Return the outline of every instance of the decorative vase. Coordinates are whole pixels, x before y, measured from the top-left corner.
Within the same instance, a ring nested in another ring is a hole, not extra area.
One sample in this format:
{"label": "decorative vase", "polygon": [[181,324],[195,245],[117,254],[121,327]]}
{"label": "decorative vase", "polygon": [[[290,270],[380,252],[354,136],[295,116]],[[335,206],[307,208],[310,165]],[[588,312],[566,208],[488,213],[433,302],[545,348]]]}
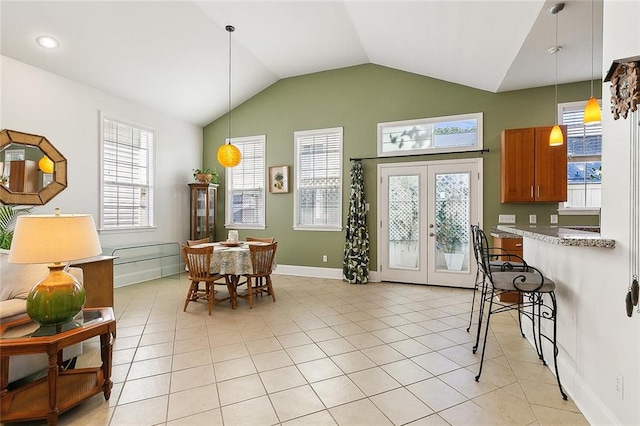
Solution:
{"label": "decorative vase", "polygon": [[85,300],[85,289],[73,276],[64,271],[64,265],[51,265],[49,274],[32,288],[27,297],[27,312],[30,318],[39,323],[45,325],[58,325],[70,321],[76,314],[82,310]]}

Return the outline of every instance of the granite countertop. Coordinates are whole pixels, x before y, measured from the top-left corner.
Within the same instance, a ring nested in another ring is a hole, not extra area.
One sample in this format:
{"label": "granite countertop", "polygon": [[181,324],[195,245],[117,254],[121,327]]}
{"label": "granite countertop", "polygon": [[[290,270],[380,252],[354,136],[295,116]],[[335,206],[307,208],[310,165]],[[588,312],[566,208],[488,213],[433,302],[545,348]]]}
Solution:
{"label": "granite countertop", "polygon": [[520,239],[523,237],[520,235],[518,235],[512,232],[505,231],[497,228],[496,226],[492,226],[490,229],[490,234],[492,237],[506,239]]}
{"label": "granite countertop", "polygon": [[615,240],[602,238],[599,232],[588,231],[580,229],[575,229],[580,227],[533,226],[514,226],[498,225],[497,230],[510,234],[514,234],[518,236],[530,238],[553,244],[567,246],[588,247],[615,248]]}

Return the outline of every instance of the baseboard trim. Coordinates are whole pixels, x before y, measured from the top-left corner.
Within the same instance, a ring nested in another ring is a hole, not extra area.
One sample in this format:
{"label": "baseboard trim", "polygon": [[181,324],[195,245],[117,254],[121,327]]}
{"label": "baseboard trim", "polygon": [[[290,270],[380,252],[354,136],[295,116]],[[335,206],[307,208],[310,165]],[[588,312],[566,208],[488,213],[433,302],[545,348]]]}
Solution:
{"label": "baseboard trim", "polygon": [[[291,275],[307,277],[311,277],[343,280],[343,270],[336,268],[327,268],[303,266],[291,265],[284,265],[278,264],[273,273],[277,275]],[[379,273],[376,271],[369,271],[369,282],[379,282]]]}

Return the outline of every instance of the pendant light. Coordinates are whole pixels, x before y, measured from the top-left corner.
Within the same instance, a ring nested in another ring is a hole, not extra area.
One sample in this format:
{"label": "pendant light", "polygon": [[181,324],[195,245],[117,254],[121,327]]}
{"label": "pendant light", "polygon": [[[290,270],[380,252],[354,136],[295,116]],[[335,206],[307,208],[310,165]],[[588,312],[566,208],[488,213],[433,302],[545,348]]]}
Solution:
{"label": "pendant light", "polygon": [[242,157],[239,149],[231,143],[231,67],[231,33],[236,29],[232,26],[228,24],[225,28],[229,35],[229,54],[228,77],[229,86],[228,91],[228,141],[219,148],[217,152],[217,158],[219,163],[223,166],[229,168],[237,166],[240,162]]}
{"label": "pendant light", "polygon": [[564,7],[564,3],[558,3],[550,8],[550,13],[555,14],[555,46],[549,49],[549,52],[555,55],[555,102],[554,106],[555,112],[555,124],[551,131],[549,141],[549,146],[558,146],[564,144],[564,138],[561,130],[558,124],[558,110],[557,106],[558,102],[558,80],[557,76],[558,68],[558,53],[561,49],[557,42],[558,36],[558,14]]}
{"label": "pendant light", "polygon": [[591,95],[585,107],[583,117],[584,115],[584,125],[590,125],[599,124],[601,121],[601,111],[598,102],[594,97],[593,84],[593,78],[594,80],[593,71],[594,49],[593,36],[594,38],[594,0],[591,0],[591,78],[590,82],[591,88]]}

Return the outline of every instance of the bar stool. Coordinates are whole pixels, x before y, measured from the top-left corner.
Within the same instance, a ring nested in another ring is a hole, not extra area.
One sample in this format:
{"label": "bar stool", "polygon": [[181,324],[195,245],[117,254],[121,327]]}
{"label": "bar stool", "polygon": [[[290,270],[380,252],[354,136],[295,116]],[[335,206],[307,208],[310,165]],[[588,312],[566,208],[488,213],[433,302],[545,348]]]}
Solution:
{"label": "bar stool", "polygon": [[[534,345],[540,360],[546,366],[546,361],[543,354],[542,337],[553,345],[554,365],[558,386],[563,399],[567,401],[567,396],[562,387],[557,364],[558,347],[556,338],[557,324],[557,306],[555,294],[556,283],[546,277],[536,268],[527,264],[523,271],[504,271],[496,272],[492,270],[488,243],[485,233],[477,227],[477,257],[480,261],[478,265],[484,277],[487,287],[483,301],[483,305],[488,303],[488,307],[481,360],[478,373],[474,380],[479,381],[482,371],[491,316],[494,314],[517,309],[521,335],[525,337],[522,328],[522,315],[531,319]],[[517,302],[515,307],[511,304],[506,304],[495,301],[496,296],[507,291],[516,291],[520,293],[523,301],[522,306]],[[542,332],[541,323],[542,319],[551,321],[553,326],[553,333],[551,338]],[[545,301],[544,295],[548,296],[549,303]],[[531,308],[530,313],[526,308]]]}
{"label": "bar stool", "polygon": [[[505,248],[489,247],[487,250],[490,260],[490,267],[492,272],[523,271],[526,269],[527,265],[523,258],[518,255],[510,253]],[[487,280],[483,273],[480,265],[479,250],[480,241],[478,232],[480,229],[478,225],[471,225],[471,231],[473,248],[475,259],[477,264],[475,284],[473,289],[472,304],[467,332],[471,330],[477,290],[480,290],[480,301],[485,300],[487,291]],[[484,303],[479,305],[478,317],[479,316],[475,343],[473,347],[473,353],[476,353],[479,343],[481,333],[482,321],[484,310]]]}

